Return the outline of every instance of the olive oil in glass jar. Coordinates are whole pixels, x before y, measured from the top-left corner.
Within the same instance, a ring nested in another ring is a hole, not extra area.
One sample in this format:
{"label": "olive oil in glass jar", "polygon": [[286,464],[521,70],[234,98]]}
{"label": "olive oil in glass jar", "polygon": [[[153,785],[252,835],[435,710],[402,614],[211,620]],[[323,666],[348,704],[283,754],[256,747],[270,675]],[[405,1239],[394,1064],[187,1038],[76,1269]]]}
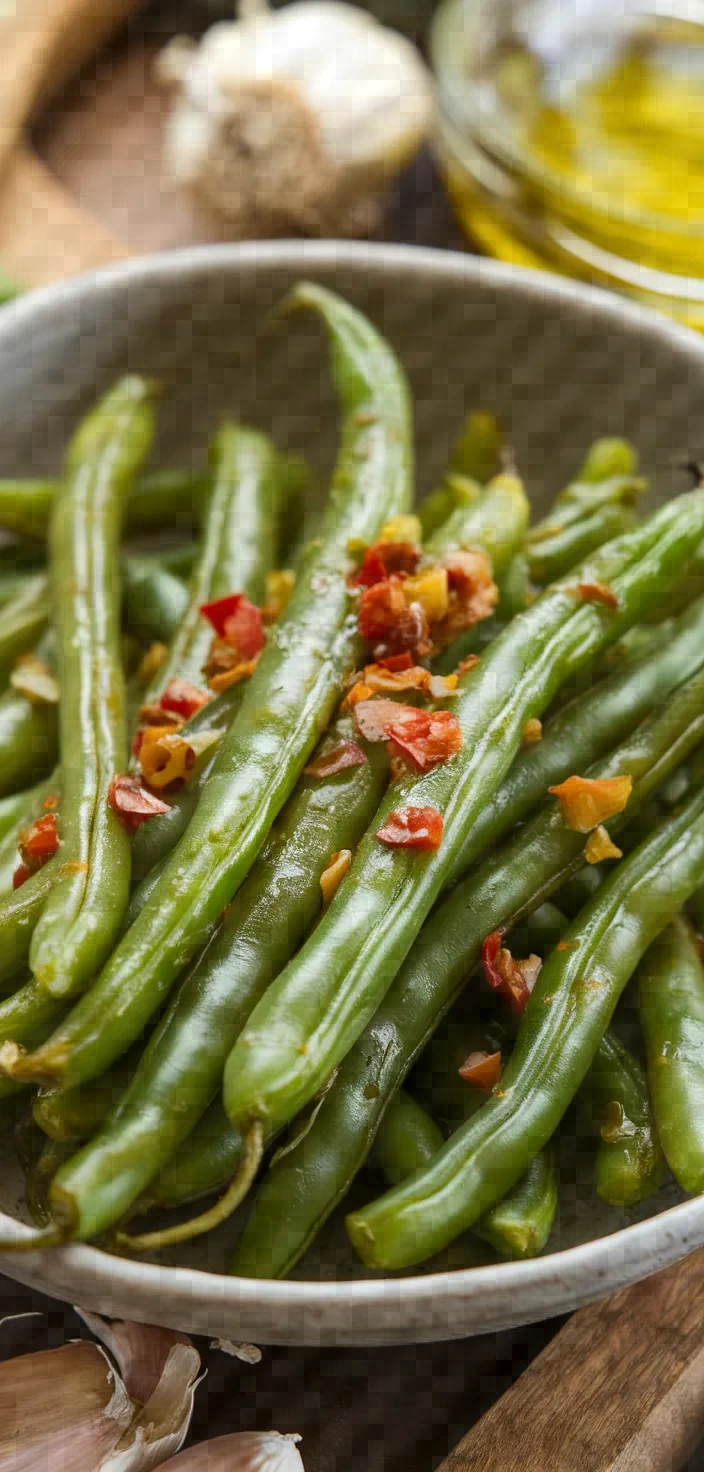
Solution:
{"label": "olive oil in glass jar", "polygon": [[704,330],[704,0],[465,0],[444,0],[434,22],[431,45],[439,92],[438,153],[453,201],[467,233],[484,251],[505,260],[551,269],[616,288],[667,311],[690,325]]}

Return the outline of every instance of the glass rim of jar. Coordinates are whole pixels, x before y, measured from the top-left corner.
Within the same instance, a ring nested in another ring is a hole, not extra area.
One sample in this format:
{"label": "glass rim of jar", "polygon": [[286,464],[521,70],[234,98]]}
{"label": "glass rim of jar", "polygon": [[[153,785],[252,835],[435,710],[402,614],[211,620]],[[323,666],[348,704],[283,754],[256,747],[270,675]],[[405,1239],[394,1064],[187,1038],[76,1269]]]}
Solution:
{"label": "glass rim of jar", "polygon": [[[510,142],[500,127],[492,126],[478,106],[473,105],[471,82],[452,67],[453,53],[450,19],[460,12],[467,0],[441,0],[433,17],[428,38],[429,57],[436,83],[436,106],[444,112],[459,141],[470,129],[472,141],[494,156],[499,165],[533,185],[552,202],[560,199],[582,212],[616,221],[637,231],[656,230],[677,239],[704,240],[704,214],[693,224],[668,215],[618,204],[613,197],[593,189],[581,189],[570,182],[561,173],[538,161],[529,152]],[[454,57],[458,56],[455,39]]]}

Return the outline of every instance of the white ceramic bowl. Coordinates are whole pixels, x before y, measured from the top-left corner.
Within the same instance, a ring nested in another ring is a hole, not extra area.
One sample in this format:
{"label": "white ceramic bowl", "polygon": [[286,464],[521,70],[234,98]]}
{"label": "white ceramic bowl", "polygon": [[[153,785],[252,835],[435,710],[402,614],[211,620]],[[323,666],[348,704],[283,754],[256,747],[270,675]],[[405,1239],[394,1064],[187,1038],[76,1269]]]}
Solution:
{"label": "white ceramic bowl", "polygon": [[[69,429],[92,399],[128,366],[164,381],[161,448],[164,464],[201,452],[221,412],[233,412],[271,429],[281,442],[305,448],[326,468],[334,453],[336,417],[325,352],[317,325],[305,316],[279,324],[272,312],[294,280],[307,275],[331,285],[368,311],[397,347],[409,372],[415,394],[419,490],[431,488],[465,408],[482,405],[500,413],[539,512],[597,434],[624,433],[635,439],[662,498],[674,487],[676,459],[704,450],[704,341],[652,314],[595,290],[458,255],[375,245],[283,243],[202,249],[127,263],[30,296],[0,314],[0,475],[36,473],[56,467]],[[126,1261],[81,1244],[44,1254],[2,1256],[4,1271],[51,1294],[95,1310],[221,1337],[281,1344],[369,1344],[460,1337],[555,1315],[664,1267],[704,1242],[704,1200],[681,1201],[666,1192],[643,1208],[641,1221],[600,1207],[578,1173],[566,1190],[555,1250],[537,1261],[389,1279],[360,1275],[333,1225],[318,1264],[309,1261],[293,1283],[228,1279],[222,1272],[227,1229],[172,1264]],[[21,1183],[8,1153],[0,1162],[0,1234],[24,1234]]]}

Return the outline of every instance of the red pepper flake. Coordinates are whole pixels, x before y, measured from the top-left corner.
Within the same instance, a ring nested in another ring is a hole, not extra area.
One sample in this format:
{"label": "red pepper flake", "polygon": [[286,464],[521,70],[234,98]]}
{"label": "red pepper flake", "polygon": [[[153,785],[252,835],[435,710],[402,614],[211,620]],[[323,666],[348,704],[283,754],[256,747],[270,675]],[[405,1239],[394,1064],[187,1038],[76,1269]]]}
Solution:
{"label": "red pepper flake", "polygon": [[391,812],[383,826],[376,834],[377,839],[390,847],[408,848],[423,851],[434,851],[440,846],[444,825],[442,815],[432,807],[421,808],[411,806]]}
{"label": "red pepper flake", "polygon": [[358,744],[352,741],[342,741],[334,748],[316,759],[304,768],[304,775],[315,778],[320,779],[335,775],[344,770],[362,765],[367,762],[367,756]]}
{"label": "red pepper flake", "polygon": [[54,793],[49,793],[44,799],[42,803],[43,809],[47,812],[53,812],[59,805],[59,796]]}
{"label": "red pepper flake", "polygon": [[232,594],[218,600],[202,605],[199,611],[211,624],[217,636],[233,647],[243,659],[250,659],[260,653],[265,641],[263,621],[260,609],[253,604],[242,594]]}
{"label": "red pepper flake", "polygon": [[209,703],[212,697],[210,693],[186,680],[177,678],[169,681],[159,700],[162,710],[173,713],[187,720],[199,710]]}
{"label": "red pepper flake", "polygon": [[433,645],[437,648],[442,648],[452,642],[462,632],[487,618],[494,610],[499,596],[497,586],[493,578],[491,561],[485,552],[477,549],[470,551],[458,550],[448,555],[443,561],[447,572],[450,595],[448,611],[444,618],[432,626]]}
{"label": "red pepper flake", "polygon": [[32,875],[33,871],[25,864],[20,864],[14,872],[13,877],[13,891],[19,889]]}
{"label": "red pepper flake", "polygon": [[461,660],[456,669],[456,673],[460,678],[471,670],[480,663],[479,655],[474,654],[470,654]]}
{"label": "red pepper flake", "polygon": [[364,698],[354,704],[354,719],[359,732],[368,741],[375,743],[388,740],[392,726],[403,721],[404,716],[416,717],[416,708],[388,699],[381,698],[371,699]]}
{"label": "red pepper flake", "polygon": [[482,962],[487,982],[507,999],[516,1013],[521,1015],[525,1009],[542,967],[542,959],[533,953],[526,960],[516,961],[509,950],[502,946],[503,931],[498,930],[491,933],[485,940],[482,947]]}
{"label": "red pepper flake", "polygon": [[463,738],[458,718],[447,711],[430,712],[403,707],[401,719],[397,718],[389,727],[388,738],[394,754],[400,755],[422,773],[447,760],[463,747]]}
{"label": "red pepper flake", "polygon": [[574,591],[574,595],[582,601],[598,603],[611,609],[617,609],[619,605],[619,600],[612,588],[605,584],[598,582],[578,584]]}
{"label": "red pepper flake", "polygon": [[420,550],[416,545],[406,542],[379,542],[366,549],[359,571],[352,580],[353,586],[370,587],[379,583],[395,574],[406,575],[414,573],[420,561]]}
{"label": "red pepper flake", "polygon": [[35,872],[40,868],[59,850],[59,838],[56,817],[50,813],[38,819],[27,828],[20,830],[19,837],[19,847],[21,859],[31,872]]}
{"label": "red pepper flake", "polygon": [[494,1087],[501,1079],[502,1071],[501,1052],[490,1054],[485,1051],[475,1051],[470,1054],[458,1071],[462,1079],[482,1091],[491,1092]]}
{"label": "red pepper flake", "polygon": [[141,824],[151,818],[170,811],[168,805],[145,788],[139,780],[128,775],[115,776],[109,788],[108,803],[129,833],[134,833]]}
{"label": "red pepper flake", "polygon": [[380,658],[377,662],[378,665],[393,673],[409,670],[413,667],[413,660],[411,654],[407,651],[384,658]]}
{"label": "red pepper flake", "polygon": [[402,580],[396,576],[365,589],[362,596],[358,618],[360,635],[373,650],[377,660],[398,654],[408,652],[416,657],[423,657],[432,650],[427,618],[420,604],[414,601],[409,605],[404,597]]}

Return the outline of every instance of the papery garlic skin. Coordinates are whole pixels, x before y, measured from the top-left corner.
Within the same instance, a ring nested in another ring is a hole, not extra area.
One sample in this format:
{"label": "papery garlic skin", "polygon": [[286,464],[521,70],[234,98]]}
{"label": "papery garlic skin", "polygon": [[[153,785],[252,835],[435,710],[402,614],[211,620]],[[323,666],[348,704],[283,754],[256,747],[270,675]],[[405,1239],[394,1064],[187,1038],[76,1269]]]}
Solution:
{"label": "papery garlic skin", "polygon": [[176,1472],[304,1472],[304,1465],[296,1445],[300,1438],[295,1435],[284,1435],[274,1431],[261,1433],[256,1432],[238,1433],[221,1437],[195,1446],[177,1456],[169,1466]]}
{"label": "papery garlic skin", "polygon": [[428,73],[415,47],[404,37],[383,27],[367,13],[340,0],[299,0],[272,14],[260,0],[249,0],[239,21],[212,26],[199,45],[178,38],[161,54],[160,74],[180,90],[167,131],[167,163],[175,181],[191,189],[239,235],[278,234],[294,229],[307,233],[358,233],[372,224],[380,191],[427,138],[432,118],[432,92]]}

